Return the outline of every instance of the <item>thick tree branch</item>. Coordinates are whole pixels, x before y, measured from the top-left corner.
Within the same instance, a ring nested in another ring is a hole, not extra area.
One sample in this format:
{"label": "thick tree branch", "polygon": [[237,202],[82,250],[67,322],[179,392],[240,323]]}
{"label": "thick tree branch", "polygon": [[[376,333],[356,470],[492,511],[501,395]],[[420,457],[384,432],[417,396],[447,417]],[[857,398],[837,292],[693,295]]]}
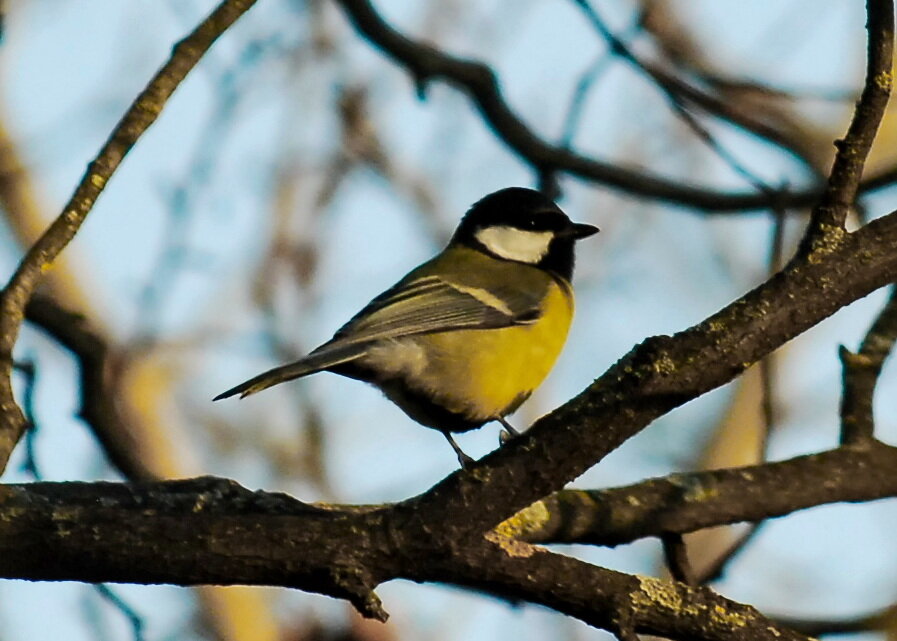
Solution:
{"label": "thick tree branch", "polygon": [[[439,581],[481,589],[509,598],[531,600],[612,630],[621,616],[640,630],[673,635],[698,623],[681,621],[681,609],[706,602],[742,617],[742,607],[706,593],[647,579],[637,579],[552,555],[509,538],[520,535],[552,542],[584,542],[611,545],[666,532],[683,532],[726,523],[766,518],[833,501],[867,501],[897,494],[894,477],[897,449],[878,443],[865,449],[846,448],[778,463],[655,479],[632,486],[592,492],[565,491],[502,525],[491,541],[500,543],[508,558],[484,547],[479,538],[465,539],[464,515],[447,515],[437,509],[418,516],[429,524],[427,536],[418,539],[402,506],[348,507],[305,505],[281,494],[252,493],[224,480],[206,479],[127,486],[104,483],[46,483],[0,487],[0,575],[10,578],[192,584],[213,582],[285,585],[349,599],[369,615],[384,617],[372,592],[377,583],[393,578]],[[662,596],[678,595],[677,614],[651,611]],[[752,638],[709,635],[696,638]],[[644,593],[627,601],[618,597]],[[603,586],[598,602],[594,589]]]}
{"label": "thick tree branch", "polygon": [[[892,472],[897,466],[897,448],[877,442],[862,448],[847,447],[772,463],[729,469],[680,474],[643,481],[630,486],[598,490],[566,490],[539,501],[500,525],[496,532],[502,536],[537,543],[580,543],[613,546],[664,533],[686,533],[709,527],[778,517],[816,506],[840,502],[865,502],[897,496],[897,479]],[[309,506],[282,495],[259,492],[253,494],[223,479],[197,479],[130,486],[106,483],[45,483],[11,486],[36,505],[45,494],[52,494],[63,511],[99,504],[117,504],[117,519],[124,523],[131,507],[123,498],[136,491],[148,495],[141,505],[163,515],[180,510],[184,502],[192,501],[197,507],[196,519],[200,521],[220,515],[224,521],[250,511],[262,518],[259,527],[269,527],[265,515],[288,513],[302,519],[306,513],[325,514],[333,518],[354,518],[360,514],[387,514],[392,506]],[[28,564],[29,572],[45,572],[42,560],[23,561],[21,550],[28,542],[6,543],[3,556]],[[13,503],[0,504],[0,523],[5,523],[18,509]],[[300,529],[310,531],[311,527],[303,522]]]}
{"label": "thick tree branch", "polygon": [[782,461],[729,469],[696,472],[651,479],[628,486],[599,490],[563,490],[532,505],[499,526],[499,531],[528,541],[542,543],[582,543],[612,546],[631,542],[645,536],[662,536],[664,532],[683,534],[706,528],[743,522],[756,522],[816,506],[840,502],[865,502],[897,496],[897,448],[875,442],[863,448],[845,447]]}
{"label": "thick tree branch", "polygon": [[801,639],[807,638],[787,628],[775,625],[752,607],[730,601],[703,587],[695,588],[650,577],[634,576],[596,567],[576,559],[552,553],[542,548],[496,536],[487,536],[485,541],[460,549],[443,563],[439,558],[433,563],[421,565],[422,574],[414,573],[405,577],[410,579],[446,582],[481,590],[516,601],[523,600],[541,604],[595,626],[613,631],[622,639],[632,639],[637,632],[660,635],[665,638],[739,641]]}
{"label": "thick tree branch", "polygon": [[12,353],[24,315],[26,306],[42,274],[78,231],[110,178],[139,138],[156,120],[167,101],[185,77],[222,33],[255,4],[255,0],[224,0],[192,33],[176,44],[167,63],[160,69],[124,115],[94,160],[90,163],[84,176],[61,214],[29,250],[0,296],[0,473],[4,469],[12,450],[25,429],[25,420],[13,397],[11,383]]}
{"label": "thick tree branch", "polygon": [[808,253],[818,245],[826,245],[829,238],[837,238],[839,231],[843,231],[847,214],[856,200],[864,166],[888,102],[892,85],[893,45],[894,33],[894,0],[866,0],[868,41],[866,77],[863,91],[854,111],[853,117],[844,139],[836,142],[837,151],[827,185],[820,204],[815,208],[802,245],[802,253]]}
{"label": "thick tree branch", "polygon": [[[541,175],[557,172],[563,172],[641,197],[657,199],[676,205],[712,212],[747,212],[776,206],[787,209],[811,206],[817,202],[824,190],[815,186],[804,190],[770,194],[751,192],[730,192],[691,186],[650,173],[627,168],[582,155],[564,147],[555,145],[540,137],[512,108],[505,99],[494,71],[486,64],[449,55],[432,46],[416,41],[401,33],[383,20],[369,0],[336,0],[358,32],[398,64],[410,72],[421,93],[429,81],[437,79],[453,84],[469,96],[487,124],[499,138]],[[860,184],[860,190],[866,192],[893,184],[897,179],[897,168],[872,177]],[[712,108],[712,103],[702,100],[704,108]],[[690,100],[695,100],[695,96],[682,94]],[[725,117],[726,111],[718,114]]]}
{"label": "thick tree branch", "polygon": [[455,521],[439,514],[428,537],[412,538],[404,527],[403,513],[394,509],[320,507],[304,504],[283,495],[250,492],[233,483],[216,479],[129,485],[102,483],[43,483],[0,486],[0,575],[11,578],[189,584],[221,582],[288,586],[349,599],[366,614],[382,618],[386,616],[372,591],[378,583],[396,578],[447,583],[482,590],[506,598],[542,604],[609,630],[623,627],[684,639],[804,639],[760,616],[753,608],[729,601],[710,591],[606,570],[495,534],[460,539]]}
{"label": "thick tree branch", "polygon": [[[0,506],[4,513],[0,535],[0,566],[5,577],[44,580],[77,580],[93,582],[175,583],[180,585],[213,584],[281,585],[348,598],[358,605],[361,594],[369,592],[357,575],[368,567],[378,567],[370,559],[383,545],[375,541],[381,527],[362,532],[364,509],[331,510],[307,505],[282,495],[249,492],[237,484],[219,479],[197,479],[154,484],[74,483],[0,486]],[[374,607],[361,604],[368,615],[377,615]]]}
{"label": "thick tree branch", "polygon": [[[392,508],[311,506],[282,495],[249,492],[224,480],[206,479],[129,486],[105,483],[44,483],[0,487],[0,573],[5,578],[139,582],[280,584],[349,599],[369,615],[384,616],[371,590],[377,583],[396,577],[444,582],[472,587],[510,598],[535,601],[602,627],[615,628],[614,617],[623,616],[641,631],[669,634],[688,631],[698,621],[682,622],[680,613],[687,604],[706,603],[742,617],[742,607],[708,593],[648,579],[637,579],[550,554],[506,537],[510,534],[554,542],[584,542],[611,545],[665,532],[686,532],[705,527],[786,514],[802,508],[837,501],[867,501],[897,494],[893,471],[897,462],[897,449],[877,443],[867,449],[850,448],[763,465],[654,479],[633,486],[592,492],[566,491],[546,501],[560,507],[534,505],[527,513],[547,512],[551,519],[518,517],[501,527],[493,538],[505,552],[457,543],[457,520],[427,514],[431,535],[423,539],[408,539],[405,511]],[[677,613],[651,610],[663,596],[678,595]],[[537,536],[526,528],[535,523],[541,526]],[[620,601],[623,594],[642,596]]]}

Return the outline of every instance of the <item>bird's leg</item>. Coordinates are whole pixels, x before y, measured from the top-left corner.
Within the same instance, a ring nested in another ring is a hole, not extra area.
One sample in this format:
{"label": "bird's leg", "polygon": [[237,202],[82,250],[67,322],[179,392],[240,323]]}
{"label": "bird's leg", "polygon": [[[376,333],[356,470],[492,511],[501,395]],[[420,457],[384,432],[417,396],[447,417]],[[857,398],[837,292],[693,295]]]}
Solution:
{"label": "bird's leg", "polygon": [[463,470],[475,461],[463,452],[449,432],[442,432],[448,442],[455,452]]}
{"label": "bird's leg", "polygon": [[495,419],[501,423],[504,428],[511,436],[516,438],[520,436],[520,432],[513,427],[503,416],[500,416]]}
{"label": "bird's leg", "polygon": [[504,429],[500,432],[499,436],[500,444],[502,445],[515,438],[520,437],[520,432],[515,429],[504,417],[500,416],[494,419],[501,423]]}

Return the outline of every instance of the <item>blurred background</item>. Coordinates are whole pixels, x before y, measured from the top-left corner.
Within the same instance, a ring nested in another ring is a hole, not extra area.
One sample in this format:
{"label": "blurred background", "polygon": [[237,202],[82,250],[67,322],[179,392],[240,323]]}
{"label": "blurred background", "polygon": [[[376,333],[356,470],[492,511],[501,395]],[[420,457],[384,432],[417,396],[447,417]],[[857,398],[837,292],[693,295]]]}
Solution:
{"label": "blurred background", "polygon": [[[420,100],[412,78],[356,34],[337,3],[318,0],[263,0],[227,32],[193,72],[114,177],[84,227],[47,279],[46,293],[79,315],[111,352],[116,410],[127,430],[114,439],[81,420],[78,363],[51,335],[28,325],[18,344],[20,397],[29,399],[36,427],[14,455],[5,482],[219,474],[254,489],[286,491],[305,501],[385,502],[420,494],[458,466],[440,434],[416,425],[371,387],[328,374],[281,386],[242,402],[209,400],[228,387],[319,345],[367,301],[442,247],[467,206],[488,192],[511,185],[536,186],[537,173],[501,143],[458,89],[434,81]],[[863,3],[838,0],[592,0],[592,15],[575,0],[377,0],[376,9],[396,28],[445,51],[491,64],[512,107],[543,139],[626,168],[724,192],[759,193],[812,187],[827,170],[834,139],[843,135],[864,74],[865,38]],[[0,264],[8,275],[33,238],[61,208],[111,129],[178,40],[213,8],[211,0],[8,0],[0,45],[0,212]],[[567,348],[550,378],[512,420],[519,428],[573,396],[644,337],[683,330],[753,288],[790,254],[807,212],[758,210],[713,213],[559,175],[560,205],[576,220],[600,225],[602,233],[580,245],[576,278],[578,309]],[[351,640],[606,639],[609,635],[537,607],[517,606],[447,587],[393,582],[377,590],[391,616],[387,625],[360,620],[345,602],[281,589],[92,586],[1,581],[0,640]],[[827,449],[837,445],[840,380],[837,345],[855,349],[885,298],[877,291],[801,337],[737,381],[662,418],[576,482],[583,489],[620,485],[677,471],[745,464]],[[714,588],[765,613],[811,620],[848,618],[877,611],[897,600],[897,504],[886,501],[867,505],[821,507],[768,523],[746,536],[744,527],[699,533],[691,540],[694,565],[707,568],[741,540]],[[649,539],[611,550],[569,546],[564,551],[625,572],[663,574],[660,544]],[[774,135],[763,137],[665,91],[658,78],[677,79]],[[893,443],[897,426],[897,375],[886,367],[876,402],[878,436]],[[887,117],[866,173],[875,174],[897,166],[897,122]],[[479,457],[498,445],[498,428],[488,426],[458,439],[465,451]],[[897,191],[885,188],[864,199],[863,217],[894,210]],[[611,51],[595,17],[630,47],[636,62]],[[882,630],[850,638],[885,638]]]}

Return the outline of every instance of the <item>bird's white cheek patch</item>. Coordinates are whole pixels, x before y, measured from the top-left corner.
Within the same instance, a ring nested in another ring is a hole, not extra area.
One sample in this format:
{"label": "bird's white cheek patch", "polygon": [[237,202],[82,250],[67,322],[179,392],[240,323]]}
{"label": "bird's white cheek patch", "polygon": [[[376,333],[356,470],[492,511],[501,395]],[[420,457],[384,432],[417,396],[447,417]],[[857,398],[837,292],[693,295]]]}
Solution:
{"label": "bird's white cheek patch", "polygon": [[536,265],[546,254],[553,237],[553,233],[549,231],[527,231],[508,226],[493,226],[480,229],[474,234],[478,241],[494,254],[503,258]]}

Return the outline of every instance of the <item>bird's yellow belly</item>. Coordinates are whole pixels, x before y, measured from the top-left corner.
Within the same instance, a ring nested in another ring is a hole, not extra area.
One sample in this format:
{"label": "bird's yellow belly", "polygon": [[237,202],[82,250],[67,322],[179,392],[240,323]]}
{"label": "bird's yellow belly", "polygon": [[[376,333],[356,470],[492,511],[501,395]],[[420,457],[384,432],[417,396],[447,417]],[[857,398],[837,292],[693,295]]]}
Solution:
{"label": "bird's yellow belly", "polygon": [[[557,359],[565,342],[572,318],[573,308],[572,299],[558,286],[552,286],[544,303],[543,314],[535,323],[496,330],[469,330],[448,332],[428,336],[430,348],[422,381],[438,398],[438,403],[451,412],[462,415],[472,420],[488,420],[513,412],[547,376]],[[446,387],[443,381],[452,381],[451,390]]]}

